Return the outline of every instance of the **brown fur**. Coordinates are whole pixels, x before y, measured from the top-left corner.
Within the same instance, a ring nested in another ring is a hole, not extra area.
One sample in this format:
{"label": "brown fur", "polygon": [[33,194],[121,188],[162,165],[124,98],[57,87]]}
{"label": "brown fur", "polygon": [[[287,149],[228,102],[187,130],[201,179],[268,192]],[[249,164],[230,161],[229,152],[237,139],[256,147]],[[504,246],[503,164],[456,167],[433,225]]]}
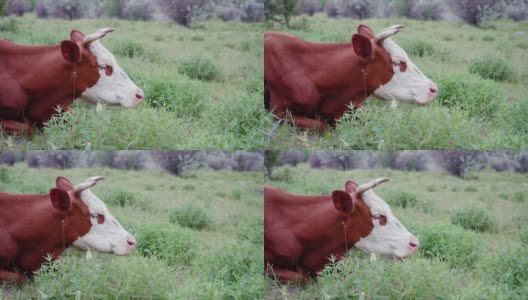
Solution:
{"label": "brown fur", "polygon": [[[354,193],[358,185],[349,181],[346,185],[346,191],[334,191],[332,195],[308,196],[291,194],[277,188],[265,186],[264,191],[264,226],[265,272],[269,275],[274,276],[283,281],[295,281],[305,283],[309,274],[320,272],[329,261],[330,256],[341,258],[361,238],[367,236],[373,229],[373,222],[370,209],[361,198],[357,197]],[[340,195],[344,197],[351,196],[350,209],[353,202],[353,211],[346,213],[338,210],[339,205],[333,200]]]}
{"label": "brown fur", "polygon": [[[0,193],[0,281],[10,282],[15,281],[21,283],[24,279],[24,275],[31,275],[46,261],[45,257],[49,254],[55,259],[78,238],[85,235],[91,228],[90,214],[87,206],[73,191],[73,187],[70,181],[62,177],[57,177],[55,189],[51,189],[49,194],[19,195]],[[51,204],[55,201],[55,205]]]}
{"label": "brown fur", "polygon": [[[0,126],[10,133],[33,133],[35,127],[39,128],[55,114],[57,106],[66,108],[81,94],[88,88],[96,84],[99,79],[99,68],[96,57],[82,43],[83,34],[73,29],[71,39],[81,48],[81,60],[77,63],[70,63],[64,59],[59,45],[47,46],[23,46],[14,44],[6,40],[0,39]],[[74,85],[74,71],[76,75]]]}
{"label": "brown fur", "polygon": [[[264,41],[265,107],[282,119],[286,118],[290,112],[294,121],[300,128],[312,128],[324,131],[326,121],[335,126],[336,122],[348,109],[349,104],[359,108],[364,100],[376,89],[381,85],[387,83],[393,76],[392,62],[389,53],[381,46],[376,43],[374,35],[368,27],[361,24],[358,28],[358,34],[365,36],[372,42],[373,54],[370,58],[359,57],[355,52],[352,42],[346,43],[312,43],[288,34],[277,32],[266,32]],[[357,50],[363,51],[364,47],[356,47]]]}

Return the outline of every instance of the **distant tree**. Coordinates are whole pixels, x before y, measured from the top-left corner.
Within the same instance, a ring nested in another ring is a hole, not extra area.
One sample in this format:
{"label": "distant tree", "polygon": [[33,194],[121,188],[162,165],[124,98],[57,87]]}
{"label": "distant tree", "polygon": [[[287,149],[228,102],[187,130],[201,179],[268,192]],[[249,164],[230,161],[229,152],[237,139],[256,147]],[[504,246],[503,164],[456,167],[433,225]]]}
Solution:
{"label": "distant tree", "polygon": [[300,0],[297,9],[298,13],[302,13],[307,14],[311,16],[320,11],[323,9],[322,4],[320,0]]}
{"label": "distant tree", "polygon": [[280,158],[280,162],[282,165],[286,164],[290,164],[291,166],[295,166],[299,163],[305,161],[305,155],[304,151],[300,150],[289,150],[282,152]]}
{"label": "distant tree", "polygon": [[4,16],[6,14],[6,10],[8,6],[9,6],[12,1],[13,0],[0,0],[0,16]]}
{"label": "distant tree", "polygon": [[279,158],[281,154],[281,152],[277,150],[266,150],[264,153],[264,165],[268,179],[272,180],[272,173],[275,167],[279,165]]}
{"label": "distant tree", "polygon": [[193,167],[197,166],[203,161],[204,157],[204,153],[200,151],[161,151],[149,151],[149,153],[155,162],[156,162],[165,170],[171,174],[178,176],[180,176],[187,170]]}
{"label": "distant tree", "polygon": [[483,168],[483,163],[484,153],[477,151],[455,150],[444,150],[442,151],[434,151],[434,158],[438,164],[448,172],[453,175],[459,177],[465,177],[470,170],[477,170]]}
{"label": "distant tree", "polygon": [[238,166],[234,169],[237,171],[263,171],[263,166],[264,160],[262,154],[256,151],[239,150],[233,153],[232,157],[236,162]]}
{"label": "distant tree", "polygon": [[12,166],[18,161],[22,160],[24,156],[22,152],[11,150],[3,150],[5,151],[0,151],[0,164],[8,164],[6,165]]}
{"label": "distant tree", "polygon": [[380,6],[378,1],[366,0],[335,0],[334,2],[336,6],[338,15],[344,17],[357,18],[361,20],[367,18],[375,16],[380,11]]}
{"label": "distant tree", "polygon": [[20,16],[24,15],[24,13],[31,11],[32,7],[31,2],[28,0],[13,0],[7,8],[6,10],[6,14],[14,14],[18,16]]}
{"label": "distant tree", "polygon": [[502,14],[504,10],[504,0],[451,0],[450,4],[452,8],[452,11],[469,24],[480,27],[487,21],[496,18]]}
{"label": "distant tree", "polygon": [[170,18],[175,22],[186,27],[190,26],[193,19],[208,2],[208,0],[159,0],[159,3],[162,9],[167,15]]}
{"label": "distant tree", "polygon": [[275,22],[290,28],[290,23],[291,19],[296,13],[296,9],[298,0],[265,0],[265,20],[269,22]]}

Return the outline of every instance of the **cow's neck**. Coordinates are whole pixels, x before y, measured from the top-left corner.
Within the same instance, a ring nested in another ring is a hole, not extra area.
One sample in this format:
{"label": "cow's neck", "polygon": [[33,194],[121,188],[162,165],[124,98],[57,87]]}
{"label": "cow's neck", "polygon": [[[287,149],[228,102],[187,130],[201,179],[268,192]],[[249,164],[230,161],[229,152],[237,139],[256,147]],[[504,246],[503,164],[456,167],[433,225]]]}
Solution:
{"label": "cow's neck", "polygon": [[54,253],[58,249],[64,249],[70,246],[74,242],[65,237],[64,227],[62,221],[62,215],[52,207],[49,195],[20,195],[2,194],[0,197],[0,219],[4,220],[4,224],[9,230],[13,238],[21,248],[34,246],[44,252]]}

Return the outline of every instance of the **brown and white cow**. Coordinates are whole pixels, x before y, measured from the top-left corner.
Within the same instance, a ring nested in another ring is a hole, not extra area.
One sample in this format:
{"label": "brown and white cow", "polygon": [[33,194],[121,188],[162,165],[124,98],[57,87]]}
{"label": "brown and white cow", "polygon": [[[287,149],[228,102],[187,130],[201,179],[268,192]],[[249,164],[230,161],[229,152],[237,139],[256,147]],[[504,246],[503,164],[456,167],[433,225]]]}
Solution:
{"label": "brown and white cow", "polygon": [[143,91],[135,85],[123,70],[119,66],[113,54],[104,47],[99,40],[114,29],[105,28],[87,36],[77,30],[71,30],[70,39],[62,41],[59,45],[45,46],[24,46],[14,44],[6,40],[0,39],[0,127],[10,133],[33,133],[35,127],[40,128],[57,112],[57,107],[67,108],[76,99],[91,103],[101,102],[111,105],[120,105],[126,107],[134,107],[140,104],[144,96]]}
{"label": "brown and white cow", "polygon": [[70,181],[63,177],[56,177],[56,187],[51,189],[48,194],[19,195],[4,193],[0,193],[0,281],[23,283],[25,274],[31,276],[46,261],[45,256],[50,255],[55,259],[70,246],[84,250],[92,249],[99,252],[110,253],[117,255],[127,255],[136,247],[136,239],[126,231],[110,213],[104,203],[88,189],[105,177],[98,176],[90,178],[74,187]]}
{"label": "brown and white cow", "polygon": [[347,251],[355,247],[368,253],[400,259],[410,256],[416,251],[419,245],[417,238],[410,233],[392,213],[390,207],[371,189],[389,179],[380,178],[359,186],[354,181],[345,182],[345,190],[334,190],[331,195],[308,196],[291,194],[275,187],[264,187],[264,228],[265,272],[271,276],[276,276],[279,280],[305,283],[310,275],[316,276],[330,261],[331,256],[342,258]]}
{"label": "brown and white cow", "polygon": [[395,100],[422,105],[430,103],[438,93],[437,85],[427,78],[409,58],[405,51],[394,42],[390,37],[398,33],[404,25],[392,25],[376,36],[370,28],[360,24],[350,43],[313,43],[288,34],[277,32],[266,32],[264,42],[264,63],[265,107],[281,119],[286,119],[289,112],[295,124],[301,128],[310,128],[324,130],[328,121],[333,127],[350,106],[359,108],[364,100],[372,94],[380,99]]}

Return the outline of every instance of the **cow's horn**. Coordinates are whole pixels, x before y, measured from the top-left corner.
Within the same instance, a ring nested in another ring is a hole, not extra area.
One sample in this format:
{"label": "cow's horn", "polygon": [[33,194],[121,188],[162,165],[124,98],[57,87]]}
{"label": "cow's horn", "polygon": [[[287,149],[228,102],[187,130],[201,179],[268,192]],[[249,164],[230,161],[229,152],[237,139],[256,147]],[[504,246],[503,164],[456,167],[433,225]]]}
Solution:
{"label": "cow's horn", "polygon": [[85,36],[83,40],[83,44],[86,46],[87,46],[94,41],[100,39],[104,37],[107,33],[115,31],[115,29],[111,28],[104,28],[96,31],[95,33]]}
{"label": "cow's horn", "polygon": [[389,180],[388,178],[378,178],[366,184],[361,185],[357,188],[356,193],[358,195],[360,195],[364,193],[364,192],[373,188],[380,184]]}
{"label": "cow's horn", "polygon": [[93,186],[99,181],[104,179],[106,177],[102,176],[95,176],[87,179],[83,182],[79,184],[74,187],[74,193],[77,194],[78,194],[87,189]]}
{"label": "cow's horn", "polygon": [[400,29],[404,28],[404,25],[398,24],[397,25],[393,25],[386,28],[376,36],[376,42],[380,44],[387,38],[392,36],[396,34],[400,31]]}

